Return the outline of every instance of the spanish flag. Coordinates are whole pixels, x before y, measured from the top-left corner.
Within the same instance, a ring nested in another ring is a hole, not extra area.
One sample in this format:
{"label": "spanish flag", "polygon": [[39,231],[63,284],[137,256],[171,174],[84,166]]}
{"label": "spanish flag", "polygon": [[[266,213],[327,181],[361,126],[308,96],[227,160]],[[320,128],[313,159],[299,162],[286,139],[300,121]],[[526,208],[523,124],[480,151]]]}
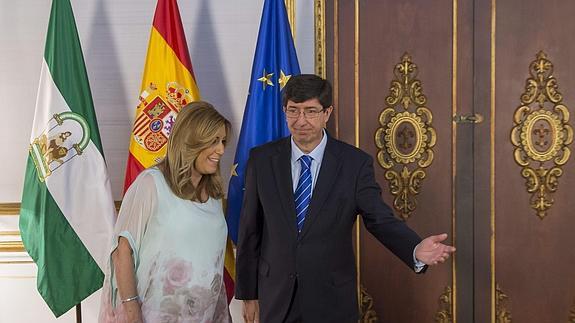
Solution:
{"label": "spanish flag", "polygon": [[[179,10],[176,0],[158,0],[156,8],[152,27],[135,120],[131,135],[124,187],[124,193],[141,171],[156,164],[165,156],[168,138],[177,115],[181,108],[189,103],[201,99],[195,79]],[[226,253],[224,278],[229,301],[233,295],[235,268],[234,256],[229,240]]]}
{"label": "spanish flag", "polygon": [[125,192],[142,170],[155,164],[164,157],[168,138],[176,116],[180,109],[191,101],[200,99],[199,90],[196,83],[188,50],[184,32],[176,0],[158,0],[150,37],[137,110],[131,137],[124,187]]}

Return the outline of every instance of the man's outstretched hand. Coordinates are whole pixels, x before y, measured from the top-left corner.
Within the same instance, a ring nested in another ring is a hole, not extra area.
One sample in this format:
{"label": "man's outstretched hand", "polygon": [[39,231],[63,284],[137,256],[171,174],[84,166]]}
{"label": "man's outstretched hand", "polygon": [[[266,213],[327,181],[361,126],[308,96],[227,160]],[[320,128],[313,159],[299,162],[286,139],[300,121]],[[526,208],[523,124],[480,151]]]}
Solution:
{"label": "man's outstretched hand", "polygon": [[444,233],[439,235],[430,236],[421,241],[417,247],[416,246],[415,255],[416,259],[428,265],[437,265],[438,263],[442,263],[449,258],[450,254],[457,250],[453,247],[448,245],[443,244],[442,242],[447,239],[448,235]]}

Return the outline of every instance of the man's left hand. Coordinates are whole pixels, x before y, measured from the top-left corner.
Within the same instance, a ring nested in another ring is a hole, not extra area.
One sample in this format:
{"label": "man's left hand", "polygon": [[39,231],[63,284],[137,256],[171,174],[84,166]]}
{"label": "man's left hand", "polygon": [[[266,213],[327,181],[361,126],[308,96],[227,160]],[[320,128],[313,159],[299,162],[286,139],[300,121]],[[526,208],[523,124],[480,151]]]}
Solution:
{"label": "man's left hand", "polygon": [[428,265],[436,265],[444,262],[448,259],[450,254],[457,250],[451,246],[443,244],[442,241],[447,239],[448,235],[444,233],[439,235],[430,236],[421,241],[416,248],[415,253],[416,259]]}

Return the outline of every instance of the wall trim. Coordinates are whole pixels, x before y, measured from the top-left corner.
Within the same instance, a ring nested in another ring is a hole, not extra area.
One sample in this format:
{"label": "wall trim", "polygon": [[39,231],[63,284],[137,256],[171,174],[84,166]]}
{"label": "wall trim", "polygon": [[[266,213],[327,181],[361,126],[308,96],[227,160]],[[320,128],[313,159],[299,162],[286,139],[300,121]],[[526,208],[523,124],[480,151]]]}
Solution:
{"label": "wall trim", "polygon": [[20,203],[14,202],[12,203],[0,203],[0,216],[15,215],[19,215],[20,207]]}
{"label": "wall trim", "polygon": [[[0,241],[0,252],[26,252],[25,248],[21,240],[19,231],[0,231],[0,236],[13,236],[18,238],[4,241]],[[15,202],[9,203],[0,203],[0,217],[5,216],[19,216],[20,212],[21,203]],[[115,201],[114,203],[117,211],[119,210],[122,201]]]}

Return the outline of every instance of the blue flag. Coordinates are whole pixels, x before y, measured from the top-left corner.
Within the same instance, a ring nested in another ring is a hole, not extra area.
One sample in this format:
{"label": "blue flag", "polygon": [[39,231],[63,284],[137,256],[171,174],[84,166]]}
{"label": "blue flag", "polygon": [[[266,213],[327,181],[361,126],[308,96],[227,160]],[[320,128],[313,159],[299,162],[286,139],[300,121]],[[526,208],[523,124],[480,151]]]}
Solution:
{"label": "blue flag", "polygon": [[300,74],[299,66],[285,7],[284,0],[266,0],[264,4],[253,64],[248,95],[240,133],[228,191],[227,218],[230,238],[237,244],[240,213],[243,197],[245,169],[251,148],[289,135],[281,102],[281,91],[291,76]]}

